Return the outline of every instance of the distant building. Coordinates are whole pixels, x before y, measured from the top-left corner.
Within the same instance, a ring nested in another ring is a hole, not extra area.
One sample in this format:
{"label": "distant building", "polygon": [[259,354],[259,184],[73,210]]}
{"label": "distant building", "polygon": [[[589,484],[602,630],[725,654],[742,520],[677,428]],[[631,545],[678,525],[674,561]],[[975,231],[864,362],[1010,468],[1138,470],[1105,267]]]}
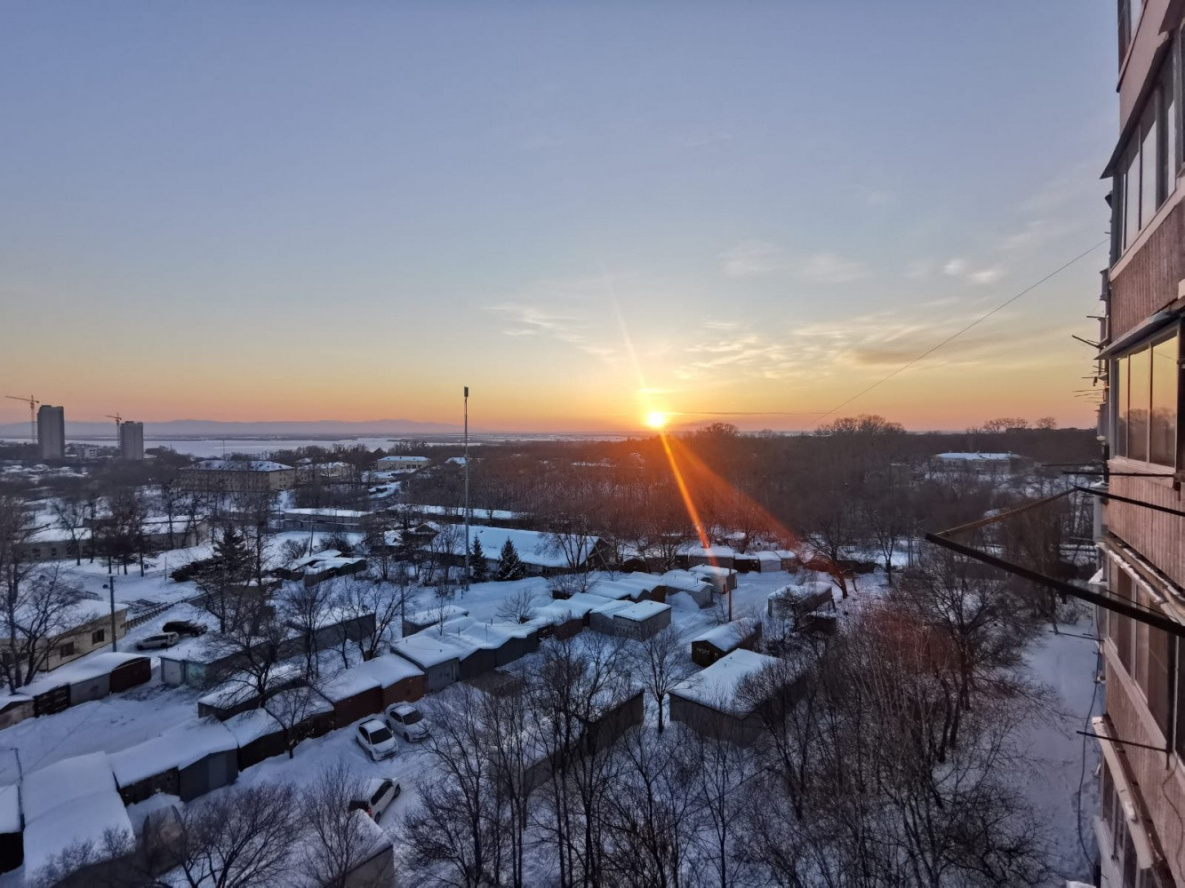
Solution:
{"label": "distant building", "polygon": [[1025,470],[1029,462],[1026,458],[1010,452],[948,452],[938,454],[931,459],[931,467],[938,471],[948,473],[1007,474]]}
{"label": "distant building", "polygon": [[143,430],[143,423],[139,422],[125,421],[119,426],[119,437],[120,457],[124,460],[138,461],[144,459]]}
{"label": "distant building", "polygon": [[422,456],[391,455],[383,457],[376,461],[375,468],[380,471],[410,471],[424,468],[430,464],[430,458]]}
{"label": "distant building", "polygon": [[59,406],[42,405],[38,410],[37,421],[39,453],[42,460],[64,460],[65,453],[64,408]]}
{"label": "distant building", "polygon": [[272,492],[291,489],[296,485],[297,470],[293,467],[266,460],[229,460],[214,459],[203,461],[181,470],[179,480],[182,487],[189,490],[232,493],[253,492]]}

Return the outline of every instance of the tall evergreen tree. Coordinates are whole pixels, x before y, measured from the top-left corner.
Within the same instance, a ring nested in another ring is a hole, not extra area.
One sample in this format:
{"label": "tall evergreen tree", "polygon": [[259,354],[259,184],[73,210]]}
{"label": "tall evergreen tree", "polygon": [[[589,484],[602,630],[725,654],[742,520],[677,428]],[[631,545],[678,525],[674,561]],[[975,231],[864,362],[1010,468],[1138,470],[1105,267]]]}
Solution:
{"label": "tall evergreen tree", "polygon": [[474,582],[486,582],[489,577],[488,567],[482,546],[479,538],[475,537],[473,543],[471,550],[471,580]]}
{"label": "tall evergreen tree", "polygon": [[507,539],[500,553],[500,563],[495,576],[496,580],[504,581],[521,579],[526,575],[526,571],[511,540]]}

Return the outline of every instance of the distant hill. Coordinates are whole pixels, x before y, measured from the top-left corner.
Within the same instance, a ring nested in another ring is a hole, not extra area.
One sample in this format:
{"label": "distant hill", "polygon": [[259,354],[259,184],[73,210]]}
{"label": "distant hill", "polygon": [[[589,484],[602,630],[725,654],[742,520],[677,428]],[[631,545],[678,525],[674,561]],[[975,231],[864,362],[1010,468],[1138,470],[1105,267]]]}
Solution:
{"label": "distant hill", "polygon": [[[145,422],[145,438],[223,437],[228,438],[267,437],[282,438],[372,436],[461,432],[462,425],[395,419],[386,419],[363,421],[319,421],[233,422],[183,419],[163,422]],[[114,422],[67,422],[65,428],[67,439],[115,438]],[[28,440],[30,428],[28,423],[0,423],[0,437]]]}

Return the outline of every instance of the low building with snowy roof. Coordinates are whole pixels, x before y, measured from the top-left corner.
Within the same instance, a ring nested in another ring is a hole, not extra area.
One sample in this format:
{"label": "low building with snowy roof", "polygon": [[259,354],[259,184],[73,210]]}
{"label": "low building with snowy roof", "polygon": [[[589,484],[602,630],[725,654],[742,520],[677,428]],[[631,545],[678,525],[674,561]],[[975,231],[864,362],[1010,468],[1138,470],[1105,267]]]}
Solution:
{"label": "low building with snowy roof", "polygon": [[230,718],[224,722],[226,728],[233,735],[238,746],[237,763],[239,772],[253,766],[268,758],[286,753],[286,747],[284,726],[263,707],[243,712]]}
{"label": "low building with snowy roof", "polygon": [[578,635],[584,628],[584,616],[568,606],[569,600],[559,600],[547,604],[533,610],[532,615],[528,623],[536,628],[538,637],[541,640],[553,637],[562,640]]}
{"label": "low building with snowy roof", "polygon": [[658,588],[661,592],[663,600],[672,594],[683,593],[687,595],[701,608],[707,608],[712,605],[715,586],[703,576],[686,570],[671,570],[660,576]]}
{"label": "low building with snowy roof", "polygon": [[383,708],[398,702],[413,702],[422,698],[426,691],[425,672],[404,658],[391,654],[383,654],[352,667],[354,671],[370,676],[376,681],[379,687]]}
{"label": "low building with snowy roof", "polygon": [[706,547],[698,543],[690,543],[680,547],[677,556],[680,562],[689,568],[701,565],[713,565],[726,568],[732,568],[736,550],[729,546],[713,545]]}
{"label": "low building with snowy roof", "polygon": [[286,746],[293,748],[304,739],[321,737],[338,727],[333,704],[314,688],[305,685],[285,690],[270,696],[262,707],[284,727]]}
{"label": "low building with snowy roof", "polygon": [[[65,628],[41,644],[48,649],[48,656],[41,669],[51,672],[86,655],[111,645],[113,632],[116,640],[125,636],[128,606],[118,601],[114,607],[114,615],[109,602],[96,598],[81,598],[75,603],[64,608],[55,616],[54,623]],[[0,651],[11,650],[11,641],[6,637],[0,639]],[[21,610],[17,611],[18,624],[23,621]],[[31,613],[27,616],[32,622],[37,618]],[[18,636],[18,648],[22,642]]]}
{"label": "low building with snowy roof", "polygon": [[758,550],[736,555],[732,566],[740,573],[768,573],[782,570],[782,558],[775,552],[764,550]]}
{"label": "low building with snowy roof", "polygon": [[719,595],[735,590],[737,585],[737,572],[729,567],[721,565],[700,564],[690,568],[689,572],[703,578],[712,584]]}
{"label": "low building with snowy roof", "polygon": [[[35,881],[38,873],[69,849],[89,842],[102,848],[108,837],[133,843],[136,837],[124,803],[119,793],[107,753],[98,752],[62,760],[26,775],[21,784],[21,798],[24,815],[24,864],[27,881]],[[80,884],[85,884],[85,874],[80,874]]]}
{"label": "low building with snowy roof", "polygon": [[767,613],[770,617],[798,622],[821,609],[834,610],[836,601],[842,599],[842,593],[831,581],[807,579],[800,583],[784,586],[767,595]]}
{"label": "low building with snowy roof", "polygon": [[179,796],[185,802],[234,782],[238,774],[238,741],[224,724],[214,719],[203,719],[174,727],[153,738],[109,756],[121,796],[127,804],[143,801],[158,792]]}
{"label": "low building with snowy roof", "polygon": [[504,621],[481,621],[466,617],[462,617],[445,624],[445,632],[461,635],[474,642],[479,649],[492,652],[492,660],[484,657],[469,661],[474,665],[468,668],[463,663],[462,680],[467,679],[478,672],[483,672],[506,665],[539,649],[539,634],[537,628],[529,622],[519,623]]}
{"label": "low building with snowy roof", "polygon": [[369,565],[365,558],[344,556],[335,550],[326,550],[321,552],[295,559],[286,566],[275,571],[276,575],[289,580],[303,580],[306,587],[312,587],[327,580],[354,575],[365,571]]}
{"label": "low building with snowy roof", "polygon": [[431,462],[431,458],[424,456],[398,455],[390,455],[379,458],[374,464],[375,470],[389,472],[414,471],[427,467]]}
{"label": "low building with snowy roof", "polygon": [[1023,470],[1030,462],[1027,458],[1011,452],[947,452],[935,455],[930,462],[931,469],[945,473],[967,473],[997,475],[1011,473]]}
{"label": "low building with snowy roof", "polygon": [[697,636],[691,642],[690,656],[693,662],[707,668],[728,654],[740,648],[751,650],[759,643],[762,636],[762,625],[760,621],[752,618],[743,618],[738,620],[713,627]]}
{"label": "low building with snowy roof", "polygon": [[382,711],[382,691],[380,683],[373,675],[366,671],[349,668],[341,670],[332,676],[323,678],[315,683],[316,689],[333,705],[336,725],[342,726]]}
{"label": "low building with snowy roof", "polygon": [[591,609],[588,613],[588,624],[590,629],[608,635],[617,635],[618,627],[614,621],[615,614],[632,605],[629,600],[621,600],[601,599],[603,603]]}
{"label": "low building with snowy roof", "polygon": [[[470,527],[470,547],[479,540],[489,571],[496,571],[500,564],[500,554],[508,541],[512,544],[527,575],[544,576],[600,568],[609,563],[610,549],[608,544],[598,536],[590,536],[574,542],[570,546],[560,545],[555,535],[543,532],[516,528],[489,525]],[[442,525],[441,532],[450,542],[444,554],[456,564],[463,564],[466,554],[464,524]]]}
{"label": "low building with snowy roof", "polygon": [[286,531],[317,531],[327,533],[359,533],[364,532],[366,522],[372,513],[359,510],[337,509],[295,508],[282,511],[279,522],[280,529]]}
{"label": "low building with snowy roof", "polygon": [[209,459],[179,470],[179,484],[183,489],[203,492],[232,493],[274,492],[291,489],[296,486],[297,472],[295,467],[267,460],[243,460]]}
{"label": "low building with snowy roof", "polygon": [[646,600],[631,604],[613,613],[612,620],[614,634],[620,637],[642,640],[652,637],[671,625],[672,609],[670,605],[660,602]]}
{"label": "low building with snowy roof", "polygon": [[610,580],[597,580],[588,585],[587,593],[611,600],[627,600],[636,601],[641,595],[641,591],[637,586]]}
{"label": "low building with snowy roof", "polygon": [[469,616],[469,611],[458,605],[443,605],[427,609],[407,614],[402,621],[404,637],[457,618]]}
{"label": "low building with snowy roof", "polygon": [[391,653],[407,660],[423,672],[427,693],[439,691],[461,680],[461,662],[474,654],[476,648],[471,642],[465,641],[456,636],[447,636],[441,633],[438,628],[434,627],[394,641],[390,646]]}
{"label": "low building with snowy roof", "polygon": [[744,744],[755,739],[761,726],[757,708],[760,703],[743,691],[746,680],[758,675],[764,670],[777,668],[781,662],[775,658],[738,648],[670,690],[670,718],[706,736]]}

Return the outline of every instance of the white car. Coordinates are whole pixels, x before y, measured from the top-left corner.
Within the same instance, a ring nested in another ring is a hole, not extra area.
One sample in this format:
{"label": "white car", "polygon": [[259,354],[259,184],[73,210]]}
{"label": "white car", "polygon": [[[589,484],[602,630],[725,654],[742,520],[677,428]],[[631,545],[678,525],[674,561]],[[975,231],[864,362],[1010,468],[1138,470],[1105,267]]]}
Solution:
{"label": "white car", "polygon": [[421,712],[411,703],[394,703],[386,709],[385,720],[392,732],[403,737],[407,742],[418,742],[427,738],[430,734],[430,729]]}
{"label": "white car", "polygon": [[381,815],[401,793],[401,785],[397,780],[380,778],[374,778],[367,781],[362,786],[364,797],[352,800],[349,804],[349,810],[364,810],[373,820],[378,821]]}
{"label": "white car", "polygon": [[394,736],[388,727],[380,720],[372,718],[361,723],[354,736],[357,743],[370,757],[374,762],[394,756],[397,752],[397,743]]}
{"label": "white car", "polygon": [[149,636],[135,643],[135,650],[162,649],[167,649],[177,644],[180,638],[178,633],[174,632],[165,632]]}

